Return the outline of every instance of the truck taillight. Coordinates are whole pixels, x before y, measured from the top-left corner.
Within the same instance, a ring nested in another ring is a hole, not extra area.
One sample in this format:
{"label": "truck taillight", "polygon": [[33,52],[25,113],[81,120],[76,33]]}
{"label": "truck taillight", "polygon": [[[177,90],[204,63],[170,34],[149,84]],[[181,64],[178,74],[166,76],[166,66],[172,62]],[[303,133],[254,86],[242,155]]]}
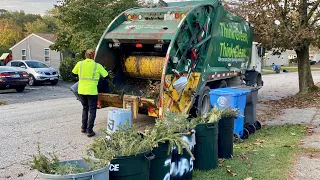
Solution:
{"label": "truck taillight", "polygon": [[175,19],[178,19],[180,16],[178,13],[175,13]]}
{"label": "truck taillight", "polygon": [[133,16],[134,21],[135,20],[137,19],[137,15],[135,13]]}
{"label": "truck taillight", "polygon": [[11,74],[7,73],[0,73],[0,78],[11,77]]}

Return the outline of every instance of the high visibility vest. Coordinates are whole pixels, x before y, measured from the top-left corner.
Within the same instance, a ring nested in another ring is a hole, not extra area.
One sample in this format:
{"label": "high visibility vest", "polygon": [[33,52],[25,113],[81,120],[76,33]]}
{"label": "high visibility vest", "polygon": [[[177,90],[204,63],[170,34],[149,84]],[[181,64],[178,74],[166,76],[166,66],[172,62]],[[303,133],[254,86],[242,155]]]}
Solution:
{"label": "high visibility vest", "polygon": [[91,78],[83,77],[82,74],[83,62],[85,61],[81,61],[80,64],[79,79],[80,80],[95,81],[97,81],[98,83],[99,79],[100,78],[96,79],[95,76],[97,69],[97,64],[98,63],[94,62],[94,68],[92,73],[92,77]]}
{"label": "high visibility vest", "polygon": [[83,95],[97,95],[98,93],[97,87],[98,85],[99,80],[101,76],[106,77],[109,73],[99,64],[90,59],[86,59],[86,60],[78,62],[73,71],[74,73],[78,74],[79,79],[78,94]]}

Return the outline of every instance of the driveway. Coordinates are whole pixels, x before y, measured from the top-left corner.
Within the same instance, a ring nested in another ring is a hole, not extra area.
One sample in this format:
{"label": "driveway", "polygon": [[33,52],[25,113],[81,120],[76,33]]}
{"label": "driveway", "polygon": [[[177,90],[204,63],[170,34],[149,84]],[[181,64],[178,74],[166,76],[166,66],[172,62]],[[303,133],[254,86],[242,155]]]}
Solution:
{"label": "driveway", "polygon": [[18,93],[14,90],[0,90],[0,100],[6,101],[8,104],[19,103],[24,103],[36,101],[55,99],[63,98],[74,97],[73,93],[70,91],[70,87],[71,87],[73,83],[60,82],[56,85],[43,85],[31,86],[27,86],[24,92]]}

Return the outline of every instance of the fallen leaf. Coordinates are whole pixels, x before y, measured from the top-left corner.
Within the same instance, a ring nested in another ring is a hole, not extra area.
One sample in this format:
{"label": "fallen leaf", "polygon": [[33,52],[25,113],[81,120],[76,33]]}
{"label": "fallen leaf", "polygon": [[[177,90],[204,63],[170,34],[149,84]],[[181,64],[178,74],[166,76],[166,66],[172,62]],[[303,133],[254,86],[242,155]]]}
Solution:
{"label": "fallen leaf", "polygon": [[230,169],[227,169],[227,173],[233,176],[237,176],[237,173],[232,172]]}
{"label": "fallen leaf", "polygon": [[231,168],[231,166],[226,166],[226,168]]}
{"label": "fallen leaf", "polygon": [[246,180],[252,180],[252,177],[247,177],[249,178],[243,179]]}
{"label": "fallen leaf", "polygon": [[295,133],[291,133],[291,135],[295,136],[297,134]]}
{"label": "fallen leaf", "polygon": [[253,172],[254,171],[248,170],[248,174],[252,174]]}

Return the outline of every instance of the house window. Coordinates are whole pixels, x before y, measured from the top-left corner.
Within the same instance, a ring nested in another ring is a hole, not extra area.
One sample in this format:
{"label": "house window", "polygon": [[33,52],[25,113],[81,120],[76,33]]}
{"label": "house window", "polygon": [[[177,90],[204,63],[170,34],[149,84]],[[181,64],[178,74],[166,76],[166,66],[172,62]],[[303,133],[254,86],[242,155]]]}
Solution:
{"label": "house window", "polygon": [[49,48],[45,48],[44,51],[44,60],[46,61],[50,61],[50,49]]}
{"label": "house window", "polygon": [[21,58],[22,60],[26,60],[26,49],[21,49]]}

